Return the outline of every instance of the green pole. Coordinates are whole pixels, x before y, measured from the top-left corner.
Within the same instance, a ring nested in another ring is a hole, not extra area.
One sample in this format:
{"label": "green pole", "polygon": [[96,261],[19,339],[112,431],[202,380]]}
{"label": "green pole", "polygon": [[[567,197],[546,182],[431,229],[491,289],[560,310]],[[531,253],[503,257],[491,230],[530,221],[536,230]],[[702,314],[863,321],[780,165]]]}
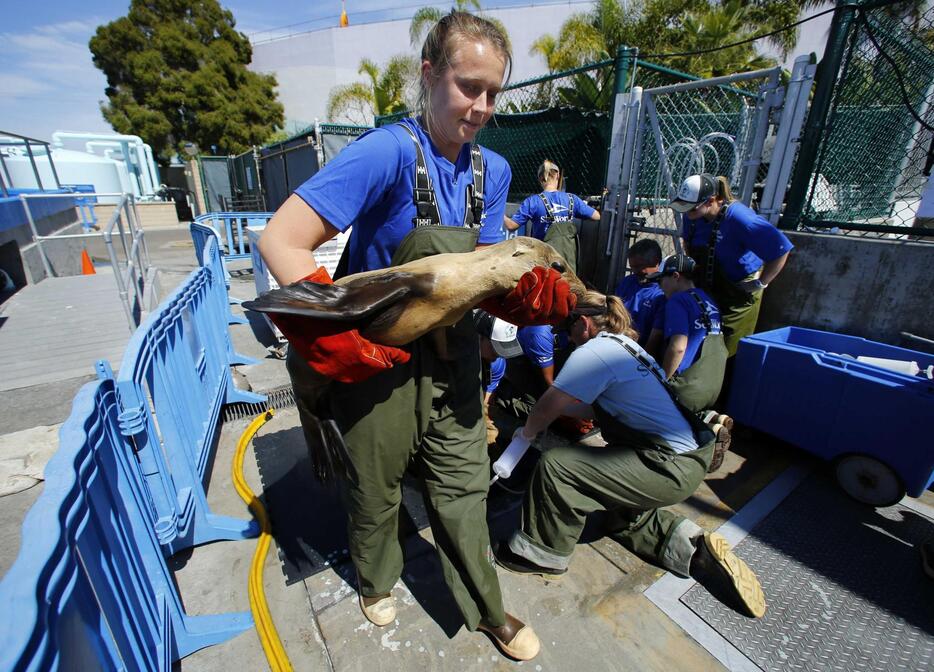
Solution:
{"label": "green pole", "polygon": [[801,138],[795,172],[789,190],[784,214],[779,223],[779,228],[787,230],[795,230],[800,219],[823,137],[837,79],[843,60],[850,28],[857,8],[850,5],[841,5],[834,14],[830,28],[824,55],[819,64],[816,75],[817,85],[805,128]]}
{"label": "green pole", "polygon": [[629,78],[629,73],[632,66],[632,54],[634,50],[629,48],[625,45],[620,45],[617,50],[616,57],[614,63],[615,72],[614,93],[624,93],[629,90],[630,85]]}

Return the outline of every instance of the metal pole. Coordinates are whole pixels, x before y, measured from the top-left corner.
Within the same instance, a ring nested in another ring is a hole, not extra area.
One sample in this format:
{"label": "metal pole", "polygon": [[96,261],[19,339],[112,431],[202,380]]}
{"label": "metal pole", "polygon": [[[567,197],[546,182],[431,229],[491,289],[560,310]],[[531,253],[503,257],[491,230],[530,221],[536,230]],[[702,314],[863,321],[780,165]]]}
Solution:
{"label": "metal pole", "polygon": [[768,68],[749,72],[733,74],[714,78],[685,82],[653,88],[648,90],[654,96],[674,92],[680,92],[693,89],[718,86],[746,80],[757,79],[768,77],[775,68]]}
{"label": "metal pole", "polygon": [[43,248],[41,242],[36,225],[34,220],[25,195],[21,194],[20,199],[23,205],[32,234],[37,247],[42,264],[45,272],[48,277],[55,277],[52,268]]}
{"label": "metal pole", "polygon": [[112,240],[112,235],[108,229],[102,233],[107,250],[109,254],[113,270],[113,274],[118,288],[118,292],[127,317],[131,332],[135,331],[136,325],[128,301],[127,291],[120,272]]}
{"label": "metal pole", "polygon": [[770,76],[767,84],[761,87],[756,106],[756,124],[751,144],[743,162],[741,176],[741,200],[746,206],[750,204],[753,189],[761,159],[762,151],[769,124],[770,111],[775,105],[777,89],[779,84],[780,69],[776,68]]}
{"label": "metal pole", "polygon": [[30,161],[37,181],[37,185],[39,190],[44,191],[38,169],[35,160],[31,147],[29,140],[26,140],[25,144]]}
{"label": "metal pole", "polygon": [[627,107],[625,148],[623,154],[621,176],[619,180],[617,206],[611,222],[616,225],[611,228],[608,238],[608,253],[611,258],[607,278],[606,291],[612,291],[618,277],[620,264],[624,263],[626,251],[628,247],[628,227],[630,220],[630,202],[632,201],[633,187],[634,160],[637,154],[637,143],[641,137],[638,131],[642,120],[642,100],[643,90],[639,87],[632,87]]}
{"label": "metal pole", "polygon": [[779,124],[772,156],[760,206],[760,213],[768,219],[773,225],[777,225],[781,214],[781,208],[800,138],[800,130],[807,108],[807,103],[817,66],[810,64],[808,56],[800,56],[795,60],[790,80],[785,93],[785,99]]}
{"label": "metal pole", "polygon": [[842,5],[834,13],[823,58],[818,66],[816,78],[817,86],[803,134],[794,176],[788,193],[785,212],[780,221],[779,227],[786,230],[796,229],[801,216],[820,147],[838,76],[843,60],[847,39],[856,10],[854,6]]}
{"label": "metal pole", "polygon": [[47,153],[49,160],[49,164],[58,189],[61,189],[61,183],[57,173],[53,159],[51,153],[52,149],[48,143],[44,143],[46,148]]}

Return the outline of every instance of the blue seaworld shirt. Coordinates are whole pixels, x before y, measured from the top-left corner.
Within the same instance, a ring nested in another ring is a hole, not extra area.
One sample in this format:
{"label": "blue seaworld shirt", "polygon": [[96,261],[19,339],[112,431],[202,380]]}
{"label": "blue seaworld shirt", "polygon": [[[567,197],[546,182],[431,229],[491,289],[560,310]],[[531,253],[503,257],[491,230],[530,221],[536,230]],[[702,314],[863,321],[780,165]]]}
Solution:
{"label": "blue seaworld shirt", "polygon": [[[731,282],[739,282],[761,268],[764,262],[773,261],[791,250],[794,246],[783,233],[746,205],[734,201],[729,206],[718,230],[715,248],[715,259]],[[689,246],[707,248],[713,223],[703,218],[692,220],[685,216],[683,220],[683,237]]]}
{"label": "blue seaworld shirt", "polygon": [[[666,340],[675,335],[685,335],[689,338],[685,353],[676,373],[682,373],[694,364],[700,352],[701,346],[708,333],[702,320],[701,309],[696,300],[688,290],[674,294],[666,301],[664,315],[664,335]],[[721,318],[719,310],[709,295],[701,289],[697,288],[693,290],[705,304],[710,317],[711,327],[710,334],[721,334]]]}
{"label": "blue seaworld shirt", "polygon": [[[349,240],[349,273],[386,268],[404,237],[412,230],[416,209],[413,197],[416,149],[408,133],[396,124],[369,131],[347,146],[320,171],[296,189],[295,193],[339,231],[354,227]],[[443,157],[414,118],[400,121],[413,130],[419,139],[439,206],[442,222],[450,226],[463,226],[466,207],[465,190],[473,181],[469,144],[464,145],[454,163]],[[481,152],[485,164],[484,187],[484,207],[478,243],[491,244],[501,241],[506,199],[512,171],[504,158],[482,147]]]}
{"label": "blue seaworld shirt", "polygon": [[664,293],[656,282],[641,283],[636,274],[630,274],[623,278],[617,286],[614,293],[621,299],[632,318],[633,327],[639,334],[638,342],[641,346],[645,346],[657,317],[663,308],[665,303]]}
{"label": "blue seaworld shirt", "polygon": [[521,327],[517,332],[517,340],[521,346],[525,356],[539,368],[546,368],[554,365],[554,339],[552,328],[547,325]]}
{"label": "blue seaworld shirt", "polygon": [[[576,196],[562,191],[541,192],[549,203],[554,215],[554,222],[570,221],[574,218],[588,218],[596,211]],[[512,217],[513,221],[520,225],[525,225],[527,221],[532,221],[532,237],[543,241],[551,222],[540,195],[536,194],[528,197]]]}

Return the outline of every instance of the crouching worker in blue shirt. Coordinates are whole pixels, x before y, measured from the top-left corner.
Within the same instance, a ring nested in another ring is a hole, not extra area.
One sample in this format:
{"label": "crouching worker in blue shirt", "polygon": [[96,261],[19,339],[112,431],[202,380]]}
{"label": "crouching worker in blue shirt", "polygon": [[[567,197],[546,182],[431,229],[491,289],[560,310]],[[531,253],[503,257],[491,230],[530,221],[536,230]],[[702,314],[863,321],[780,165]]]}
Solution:
{"label": "crouching worker in blue shirt", "polygon": [[664,350],[661,358],[662,366],[671,388],[682,404],[708,422],[717,439],[709,471],[716,471],[721,465],[731,442],[732,418],[712,410],[723,384],[728,354],[721,329],[720,311],[708,293],[694,286],[694,275],[697,266],[692,258],[683,254],[668,256],[656,271],[647,277],[657,281],[666,298],[663,317]]}
{"label": "crouching worker in blue shirt", "polygon": [[589,512],[608,511],[608,535],[641,558],[681,576],[691,576],[718,595],[728,595],[730,604],[747,615],[760,617],[766,612],[765,597],[754,574],[720,535],[705,532],[692,521],[663,509],[689,498],[707,474],[715,439],[709,429],[691,412],[678,403],[667,386],[664,373],[635,341],[629,317],[617,296],[607,296],[607,313],[597,316],[571,315],[570,336],[577,346],[553,384],[536,405],[524,427],[518,429],[508,450],[525,447],[560,414],[594,415],[608,445],[596,447],[579,444],[549,449],[541,456],[523,505],[521,529],[494,550],[498,564],[515,573],[555,577],[565,574]]}
{"label": "crouching worker in blue shirt", "polygon": [[665,296],[658,284],[649,276],[657,271],[662,261],[662,252],[659,243],[653,239],[643,238],[631,246],[627,252],[627,261],[630,272],[617,285],[614,293],[621,298],[626,309],[631,315],[633,326],[637,333],[639,344],[655,357],[662,340],[661,331],[652,327],[661,320],[656,318],[664,311]]}

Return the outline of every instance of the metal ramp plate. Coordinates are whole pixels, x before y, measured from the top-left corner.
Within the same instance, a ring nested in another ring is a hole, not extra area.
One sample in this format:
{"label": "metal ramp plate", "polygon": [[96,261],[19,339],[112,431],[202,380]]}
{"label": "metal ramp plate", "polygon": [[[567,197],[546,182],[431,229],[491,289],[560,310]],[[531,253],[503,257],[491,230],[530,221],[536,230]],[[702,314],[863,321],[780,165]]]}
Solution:
{"label": "metal ramp plate", "polygon": [[758,522],[744,527],[752,530],[736,543],[738,527],[729,530],[736,551],[758,575],[768,601],[768,612],[763,619],[746,618],[729,609],[695,582],[666,576],[647,591],[647,595],[725,665],[732,670],[928,670],[934,668],[934,581],[923,573],[918,546],[934,536],[934,510],[910,499],[886,509],[871,509],[851,501],[827,478],[813,474],[795,487],[795,482],[785,483],[794,490],[784,499],[773,489],[771,512],[765,510],[769,505],[759,501]]}

